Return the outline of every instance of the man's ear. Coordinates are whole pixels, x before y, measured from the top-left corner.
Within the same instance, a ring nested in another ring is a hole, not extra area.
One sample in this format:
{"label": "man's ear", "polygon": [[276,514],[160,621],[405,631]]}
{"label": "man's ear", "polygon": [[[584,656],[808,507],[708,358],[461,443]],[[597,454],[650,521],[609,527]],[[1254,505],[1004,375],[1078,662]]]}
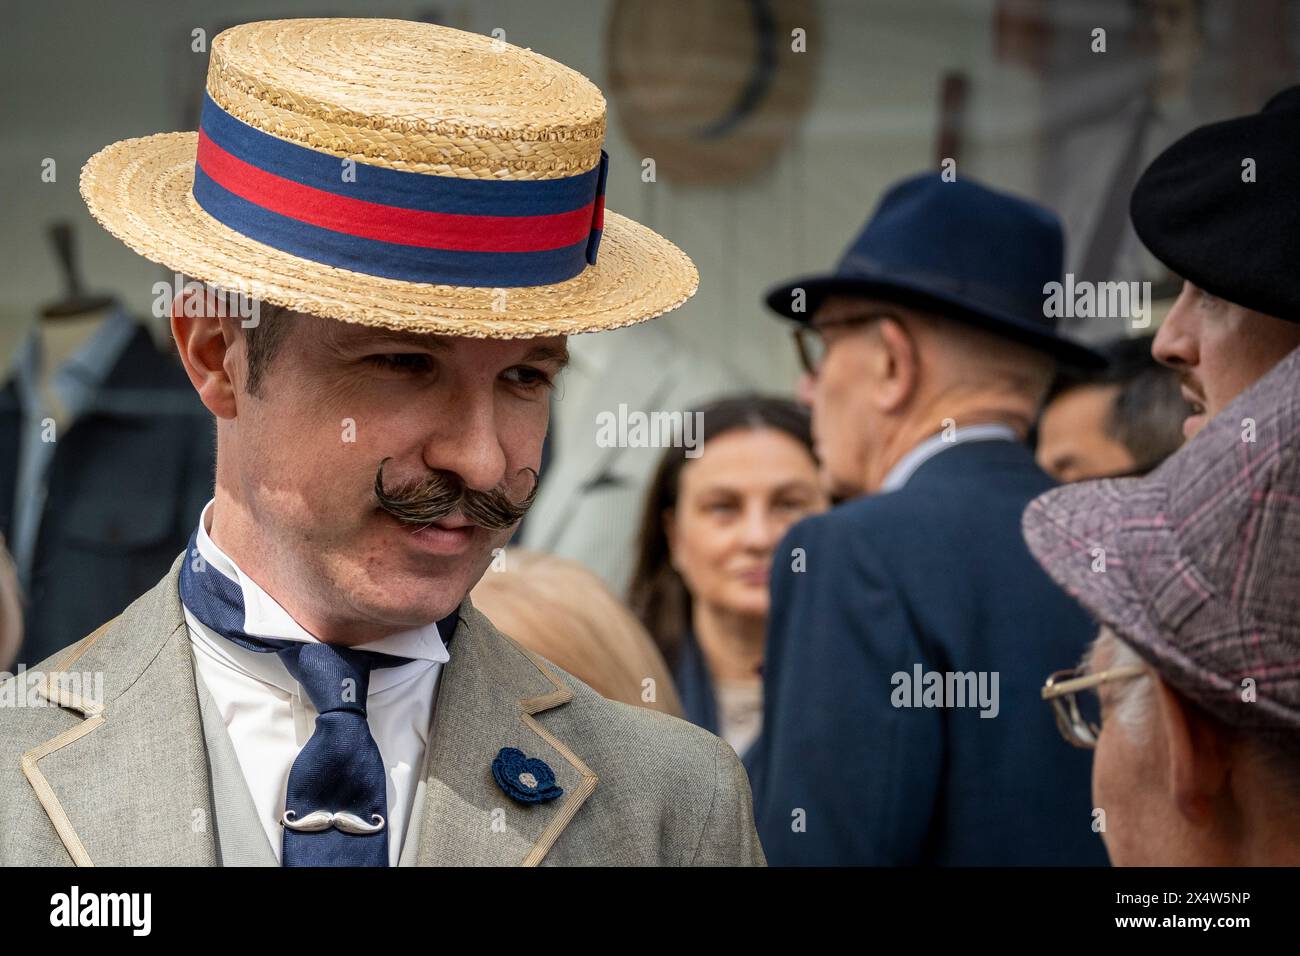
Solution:
{"label": "man's ear", "polygon": [[1192,825],[1202,827],[1211,823],[1216,814],[1216,806],[1229,784],[1229,742],[1221,729],[1196,708],[1184,700],[1163,681],[1153,675],[1158,713],[1166,744],[1166,755],[1168,762],[1168,784],[1172,801],[1184,818]]}
{"label": "man's ear", "polygon": [[871,331],[877,340],[877,354],[873,361],[878,363],[873,370],[876,374],[876,386],[873,392],[875,405],[883,412],[897,412],[909,402],[915,392],[919,376],[919,355],[914,337],[899,319],[892,317],[884,317],[876,321],[875,326]]}
{"label": "man's ear", "polygon": [[235,385],[230,375],[227,359],[234,347],[235,339],[240,335],[232,319],[219,317],[210,309],[202,291],[189,285],[173,299],[171,314],[171,328],[180,359],[191,382],[204,405],[218,418],[234,419],[237,413]]}

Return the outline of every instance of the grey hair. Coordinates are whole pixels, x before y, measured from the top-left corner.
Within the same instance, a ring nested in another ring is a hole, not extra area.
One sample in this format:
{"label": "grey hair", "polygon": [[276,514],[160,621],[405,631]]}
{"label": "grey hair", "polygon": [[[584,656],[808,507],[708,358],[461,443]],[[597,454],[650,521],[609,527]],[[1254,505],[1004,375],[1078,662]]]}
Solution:
{"label": "grey hair", "polygon": [[[1154,707],[1154,685],[1149,674],[1145,674],[1132,680],[1113,685],[1112,697],[1115,702],[1113,712],[1115,720],[1121,725],[1134,743],[1144,744],[1149,738],[1152,711]],[[1124,641],[1118,637],[1104,625],[1092,645],[1088,657],[1089,671],[1094,670],[1100,651],[1109,650],[1108,669],[1135,665],[1145,667],[1145,661]]]}

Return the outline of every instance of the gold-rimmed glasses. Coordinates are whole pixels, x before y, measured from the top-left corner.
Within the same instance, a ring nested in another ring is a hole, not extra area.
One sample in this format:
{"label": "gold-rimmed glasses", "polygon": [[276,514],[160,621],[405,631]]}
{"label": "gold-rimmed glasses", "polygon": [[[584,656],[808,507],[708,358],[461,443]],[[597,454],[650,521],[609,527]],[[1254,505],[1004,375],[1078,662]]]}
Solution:
{"label": "gold-rimmed glasses", "polygon": [[1103,684],[1139,677],[1147,672],[1143,665],[1128,665],[1090,673],[1081,667],[1055,672],[1048,677],[1041,692],[1042,699],[1051,703],[1059,730],[1068,742],[1074,746],[1093,750],[1101,731],[1101,713],[1099,689]]}
{"label": "gold-rimmed glasses", "polygon": [[803,371],[815,378],[829,346],[825,332],[830,329],[851,327],[865,325],[877,319],[888,317],[893,317],[892,313],[879,311],[825,320],[811,324],[796,323],[792,331]]}

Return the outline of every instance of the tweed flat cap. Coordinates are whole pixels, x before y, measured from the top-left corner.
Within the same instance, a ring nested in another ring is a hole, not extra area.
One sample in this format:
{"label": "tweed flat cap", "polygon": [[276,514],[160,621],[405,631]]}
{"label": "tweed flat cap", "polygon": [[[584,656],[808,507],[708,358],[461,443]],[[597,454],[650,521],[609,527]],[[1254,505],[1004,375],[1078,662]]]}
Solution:
{"label": "tweed flat cap", "polygon": [[1202,431],[1145,478],[1085,482],[1056,488],[1033,500],[1023,516],[1023,533],[1033,555],[1054,579],[1154,667],[1169,684],[1232,726],[1278,728],[1300,733],[1300,352],[1298,348],[1220,413]]}

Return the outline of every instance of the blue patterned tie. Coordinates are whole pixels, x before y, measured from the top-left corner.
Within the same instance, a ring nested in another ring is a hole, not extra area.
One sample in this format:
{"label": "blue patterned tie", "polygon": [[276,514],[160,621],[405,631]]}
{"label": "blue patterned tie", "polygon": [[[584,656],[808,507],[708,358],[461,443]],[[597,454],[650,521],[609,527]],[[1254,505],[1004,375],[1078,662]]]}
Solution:
{"label": "blue patterned tie", "polygon": [[[192,559],[198,555],[196,528],[180,570],[180,591],[182,601],[195,617],[217,633],[248,650],[277,654],[291,675],[302,685],[319,713],[313,733],[293,763],[288,780],[285,811],[282,821],[282,866],[389,866],[386,778],[383,761],[367,722],[366,702],[371,669],[406,664],[410,659],[326,644],[253,637],[244,632],[245,616],[242,591],[238,584],[208,564],[203,571],[193,570]],[[437,625],[447,644],[456,626],[456,610]]]}

